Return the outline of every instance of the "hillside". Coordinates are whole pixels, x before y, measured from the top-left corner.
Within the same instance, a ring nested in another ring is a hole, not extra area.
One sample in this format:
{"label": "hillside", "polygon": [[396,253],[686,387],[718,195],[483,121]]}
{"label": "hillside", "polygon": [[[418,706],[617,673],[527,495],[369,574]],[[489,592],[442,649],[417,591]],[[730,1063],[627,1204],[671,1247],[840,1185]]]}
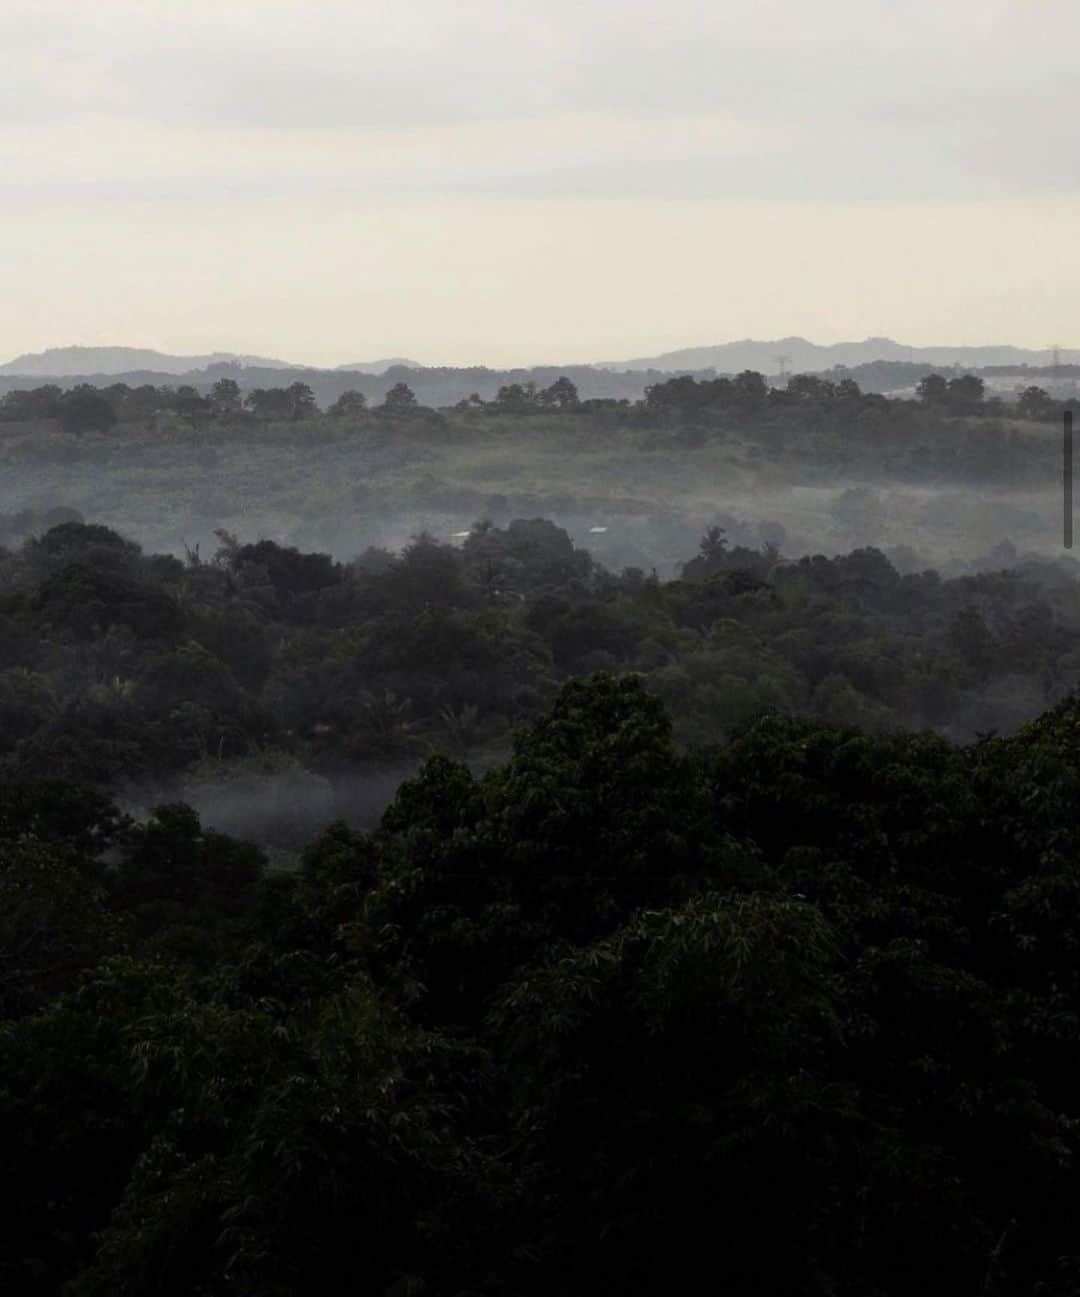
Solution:
{"label": "hillside", "polygon": [[260,357],[221,352],[198,355],[175,355],[151,349],[120,346],[100,347],[67,346],[48,349],[42,352],[23,354],[0,366],[0,374],[41,377],[63,377],[88,374],[113,376],[135,371],[146,370],[170,374],[181,374],[215,365],[254,365],[289,369],[298,367],[289,362]]}
{"label": "hillside", "polygon": [[[699,370],[712,368],[723,373],[733,373],[748,369],[769,373],[819,371],[838,365],[853,366],[880,361],[910,362],[936,366],[980,367],[1006,365],[1048,365],[1054,363],[1054,353],[1049,349],[1033,350],[1008,345],[911,347],[888,338],[876,337],[860,341],[821,345],[797,336],[770,340],[746,340],[669,351],[658,355],[604,363],[601,367],[615,369]],[[1080,361],[1080,350],[1060,349],[1058,358],[1063,364]]]}

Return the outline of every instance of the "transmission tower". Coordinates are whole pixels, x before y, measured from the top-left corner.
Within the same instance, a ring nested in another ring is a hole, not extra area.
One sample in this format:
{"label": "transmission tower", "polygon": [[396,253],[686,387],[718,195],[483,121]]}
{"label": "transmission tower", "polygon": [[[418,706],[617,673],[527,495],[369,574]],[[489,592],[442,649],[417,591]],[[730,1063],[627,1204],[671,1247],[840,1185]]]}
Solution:
{"label": "transmission tower", "polygon": [[789,368],[790,356],[785,354],[774,355],[774,360],[778,366],[777,377],[780,384],[786,386],[786,382],[789,376]]}

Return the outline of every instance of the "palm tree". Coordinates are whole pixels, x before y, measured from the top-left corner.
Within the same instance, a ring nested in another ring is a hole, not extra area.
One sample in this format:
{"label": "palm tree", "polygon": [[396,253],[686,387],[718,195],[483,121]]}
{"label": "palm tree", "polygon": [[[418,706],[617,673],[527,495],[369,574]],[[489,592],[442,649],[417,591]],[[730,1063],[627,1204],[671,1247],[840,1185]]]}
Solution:
{"label": "palm tree", "polygon": [[441,728],[446,736],[452,752],[456,755],[464,755],[476,742],[479,723],[479,712],[477,707],[470,703],[465,703],[456,708],[451,704],[444,705],[438,713]]}
{"label": "palm tree", "polygon": [[357,754],[382,759],[401,759],[418,754],[421,746],[417,724],[412,718],[412,699],[398,697],[394,692],[384,690],[381,694],[363,693],[358,700],[352,731]]}
{"label": "palm tree", "polygon": [[724,528],[714,525],[708,527],[699,545],[700,554],[708,561],[721,557],[726,548],[727,542]]}

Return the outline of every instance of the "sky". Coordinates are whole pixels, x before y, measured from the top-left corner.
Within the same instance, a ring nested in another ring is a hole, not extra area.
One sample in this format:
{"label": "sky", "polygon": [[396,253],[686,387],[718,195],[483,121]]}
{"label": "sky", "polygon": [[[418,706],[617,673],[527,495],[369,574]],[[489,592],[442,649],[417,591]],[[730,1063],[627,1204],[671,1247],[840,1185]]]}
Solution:
{"label": "sky", "polygon": [[0,0],[0,273],[0,360],[53,345],[137,345],[184,353],[228,350],[327,365],[401,354],[429,364],[516,364],[608,360],[736,339],[801,334],[821,343],[887,334],[911,345],[997,343],[1080,346],[1080,158],[1072,99],[1080,13],[1072,0],[419,0]]}

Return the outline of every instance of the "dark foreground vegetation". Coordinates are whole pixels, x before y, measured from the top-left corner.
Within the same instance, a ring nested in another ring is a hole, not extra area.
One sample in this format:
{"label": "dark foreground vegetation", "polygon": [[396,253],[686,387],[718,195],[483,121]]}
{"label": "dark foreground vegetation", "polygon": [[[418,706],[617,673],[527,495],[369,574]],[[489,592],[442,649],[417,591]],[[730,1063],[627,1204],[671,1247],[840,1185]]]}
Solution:
{"label": "dark foreground vegetation", "polygon": [[[0,1286],[28,1297],[348,1297],[589,1297],[698,1291],[815,1297],[1069,1297],[1080,1292],[1077,1068],[1080,1063],[1080,591],[1073,566],[1017,554],[996,516],[983,570],[945,576],[868,540],[889,500],[865,482],[1039,483],[1056,462],[1056,405],[1043,394],[1007,411],[966,378],[925,384],[915,401],[889,401],[839,381],[795,380],[781,393],[748,376],[661,384],[637,404],[583,401],[561,382],[435,412],[403,391],[373,410],[357,399],[324,414],[300,386],[245,401],[240,393],[127,394],[41,389],[3,405],[0,462],[18,467],[0,524],[0,1163],[10,1194],[0,1238]],[[595,527],[597,553],[541,512],[560,479],[522,483],[522,457],[544,447],[565,478],[601,463],[610,475],[563,511],[629,523],[635,508],[674,546],[687,536],[644,494],[656,473],[728,473],[735,494],[772,475],[859,473],[834,501],[840,549],[796,559],[782,523],[697,526],[664,580]],[[114,515],[176,512],[184,528],[207,493],[202,529],[168,555],[134,543],[55,485],[65,474],[115,494]],[[257,494],[330,524],[355,509],[337,556],[267,534],[244,508]],[[413,498],[474,525],[380,545],[377,521]]]}
{"label": "dark foreground vegetation", "polygon": [[186,806],[163,806],[143,825],[128,824],[107,799],[64,779],[6,780],[0,799],[0,1159],[9,1188],[0,1269],[7,1292],[75,1297],[352,1294],[666,1294],[699,1288],[734,1294],[1067,1294],[1076,1293],[1080,896],[1080,705],[1071,698],[1012,738],[986,738],[962,749],[929,734],[877,736],[779,715],[758,718],[720,745],[680,756],[662,706],[636,678],[598,675],[563,686],[551,707],[518,733],[510,759],[482,775],[440,756],[403,787],[372,835],[333,825],[310,845],[298,874],[267,876],[258,849],[204,829]]}

